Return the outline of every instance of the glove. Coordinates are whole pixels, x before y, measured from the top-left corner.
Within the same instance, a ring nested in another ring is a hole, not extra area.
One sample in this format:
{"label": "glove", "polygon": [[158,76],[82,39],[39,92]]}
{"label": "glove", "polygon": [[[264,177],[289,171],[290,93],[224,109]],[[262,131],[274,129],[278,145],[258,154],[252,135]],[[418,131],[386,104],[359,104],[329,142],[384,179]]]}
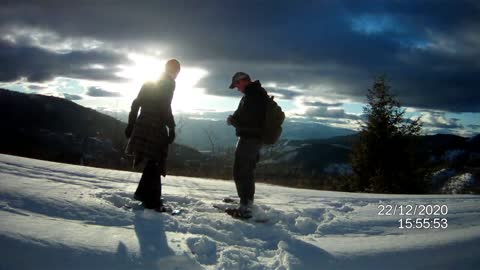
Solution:
{"label": "glove", "polygon": [[128,124],[125,130],[125,136],[128,138],[130,138],[133,130],[133,125],[129,124]]}
{"label": "glove", "polygon": [[168,144],[170,144],[174,142],[175,138],[175,132],[174,128],[169,128],[168,140]]}

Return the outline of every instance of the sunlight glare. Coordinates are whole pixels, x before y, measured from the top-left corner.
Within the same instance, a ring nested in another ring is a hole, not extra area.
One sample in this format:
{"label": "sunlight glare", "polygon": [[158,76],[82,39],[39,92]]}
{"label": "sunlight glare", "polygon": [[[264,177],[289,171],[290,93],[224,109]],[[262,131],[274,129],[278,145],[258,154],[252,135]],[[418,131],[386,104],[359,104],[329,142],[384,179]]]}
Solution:
{"label": "sunlight glare", "polygon": [[152,81],[158,79],[161,74],[162,74],[166,60],[153,57],[145,55],[130,53],[132,54],[128,54],[128,58],[133,62],[133,66],[125,66],[122,71],[116,75],[132,80],[136,84],[140,85],[147,81]]}
{"label": "sunlight glare", "polygon": [[204,89],[196,87],[198,82],[208,74],[206,70],[198,68],[192,68],[182,67],[181,71],[178,76],[176,80],[176,88],[174,98],[172,103],[172,107],[174,111],[181,111],[185,112],[190,111],[197,107],[200,100],[205,97]]}
{"label": "sunlight glare", "polygon": [[[205,69],[182,66],[181,70],[176,80],[176,88],[172,106],[175,111],[190,111],[204,94],[204,89],[198,88],[196,86],[199,81],[209,73]],[[136,89],[131,93],[136,96],[142,84],[148,81],[153,81],[158,79],[164,70],[164,66],[167,60],[147,55],[137,54],[128,54],[128,58],[134,63],[130,66],[125,66],[121,72],[117,73],[117,75],[131,80],[132,87],[129,89]]]}

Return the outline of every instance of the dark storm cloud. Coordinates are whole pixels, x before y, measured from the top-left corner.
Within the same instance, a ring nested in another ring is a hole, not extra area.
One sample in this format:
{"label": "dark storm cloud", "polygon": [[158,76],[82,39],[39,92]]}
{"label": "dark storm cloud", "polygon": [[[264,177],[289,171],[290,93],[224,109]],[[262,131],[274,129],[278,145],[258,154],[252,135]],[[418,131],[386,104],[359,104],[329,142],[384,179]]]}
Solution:
{"label": "dark storm cloud", "polygon": [[395,0],[386,2],[382,0],[372,0],[367,3],[359,1],[347,1],[345,5],[350,14],[387,14],[392,17],[402,19],[403,28],[423,26],[433,26],[437,29],[444,29],[448,31],[454,31],[463,26],[469,25],[469,23],[478,23],[478,11],[480,8],[479,2],[474,0],[458,1],[439,0],[421,1],[407,1]]}
{"label": "dark storm cloud", "polygon": [[[121,62],[122,56],[113,54],[109,52],[101,52],[91,51],[87,52],[75,51],[60,54],[43,49],[33,47],[19,46],[0,41],[0,61],[5,65],[11,68],[2,69],[0,73],[0,81],[13,81],[25,76],[29,82],[40,82],[49,80],[57,76],[95,80],[120,80],[120,78],[112,74],[118,70],[112,66]],[[89,68],[88,66],[95,63],[100,63],[108,67],[104,69],[99,69]]]}
{"label": "dark storm cloud", "polygon": [[[14,81],[24,77],[31,82],[41,82],[48,81],[58,76],[82,79],[95,80],[114,80],[121,81],[122,79],[113,74],[119,71],[114,65],[126,62],[125,58],[121,55],[110,52],[98,51],[73,51],[66,53],[57,53],[45,49],[18,44],[13,44],[9,42],[0,40],[0,62],[2,66],[0,70],[0,80],[5,82]],[[101,64],[105,66],[105,69],[88,68],[93,64]]]}
{"label": "dark storm cloud", "polygon": [[67,99],[72,101],[76,100],[80,100],[83,99],[81,96],[72,94],[63,93],[63,94],[66,100]]}
{"label": "dark storm cloud", "polygon": [[89,87],[87,90],[86,95],[94,97],[120,97],[121,95],[120,93],[116,92],[112,92],[104,90],[98,87]]}
{"label": "dark storm cloud", "polygon": [[[210,74],[199,83],[211,94],[232,96],[238,93],[227,89],[232,73],[242,70],[253,74],[263,82],[272,81],[281,84],[301,86],[305,89],[313,89],[311,94],[327,96],[345,96],[357,101],[363,101],[366,90],[371,84],[373,75],[386,72],[391,79],[394,91],[403,105],[460,112],[465,111],[480,112],[480,91],[476,90],[480,82],[480,37],[480,7],[477,1],[410,1],[245,1],[239,6],[237,2],[219,1],[100,1],[96,3],[55,1],[40,2],[32,1],[13,1],[2,5],[0,12],[0,24],[4,26],[15,25],[36,27],[53,31],[64,37],[89,37],[114,44],[113,48],[122,47],[138,49],[156,47],[162,48],[166,55],[178,57],[186,65],[195,65],[207,69]],[[31,77],[40,79],[48,75],[38,71]],[[318,85],[331,86],[327,90]]]}

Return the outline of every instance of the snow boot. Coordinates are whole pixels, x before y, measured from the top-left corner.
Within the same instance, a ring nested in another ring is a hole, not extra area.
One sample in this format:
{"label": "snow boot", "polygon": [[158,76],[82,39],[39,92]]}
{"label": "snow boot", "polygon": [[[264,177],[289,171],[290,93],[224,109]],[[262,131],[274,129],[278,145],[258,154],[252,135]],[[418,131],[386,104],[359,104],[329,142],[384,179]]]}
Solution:
{"label": "snow boot", "polygon": [[252,217],[252,211],[253,203],[249,203],[247,204],[241,204],[238,209],[239,214],[240,218],[248,219]]}
{"label": "snow boot", "polygon": [[252,211],[253,203],[252,201],[248,201],[248,203],[240,204],[241,205],[237,208],[228,208],[224,211],[228,214],[235,218],[244,219],[248,219],[252,218]]}

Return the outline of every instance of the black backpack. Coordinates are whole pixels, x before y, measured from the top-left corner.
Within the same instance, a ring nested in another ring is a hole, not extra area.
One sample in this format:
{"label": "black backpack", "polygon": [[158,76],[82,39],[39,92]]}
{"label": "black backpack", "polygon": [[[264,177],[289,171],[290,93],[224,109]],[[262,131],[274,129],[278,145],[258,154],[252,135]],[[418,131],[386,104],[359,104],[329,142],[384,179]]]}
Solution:
{"label": "black backpack", "polygon": [[281,108],[274,100],[274,96],[272,96],[267,99],[265,118],[262,133],[262,140],[263,144],[271,145],[277,142],[281,135],[282,131],[282,125],[285,119],[285,115]]}

